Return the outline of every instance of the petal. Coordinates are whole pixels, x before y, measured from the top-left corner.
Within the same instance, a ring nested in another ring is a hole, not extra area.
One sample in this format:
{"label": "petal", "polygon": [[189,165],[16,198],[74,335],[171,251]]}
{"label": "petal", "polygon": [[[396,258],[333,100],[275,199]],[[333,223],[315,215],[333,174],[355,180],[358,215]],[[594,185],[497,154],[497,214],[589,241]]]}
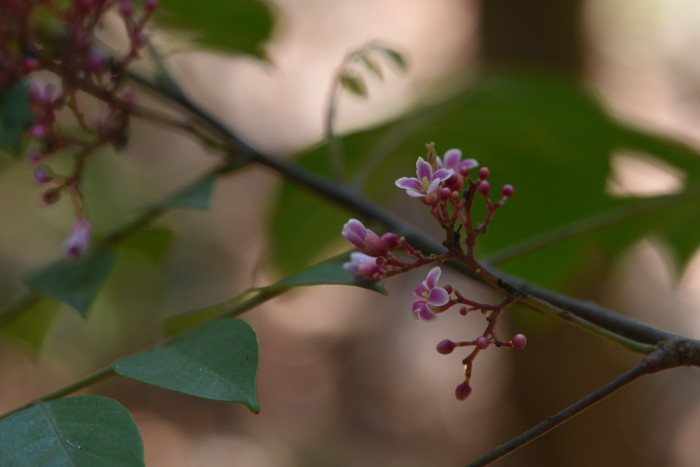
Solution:
{"label": "petal", "polygon": [[471,158],[463,161],[459,164],[460,169],[466,169],[467,171],[473,168],[474,168],[478,167],[479,163],[476,159]]}
{"label": "petal", "polygon": [[424,282],[428,289],[432,289],[436,286],[441,274],[441,270],[438,265],[430,270]]}
{"label": "petal", "polygon": [[431,311],[429,307],[426,304],[424,307],[419,310],[418,315],[422,320],[427,320],[425,321],[433,320],[437,315]]}
{"label": "petal", "polygon": [[424,177],[431,181],[433,178],[433,170],[432,166],[421,157],[417,162],[417,178],[421,181]]}
{"label": "petal", "polygon": [[421,191],[423,187],[422,182],[415,178],[402,177],[396,180],[395,183],[396,186],[403,189],[410,190]]}
{"label": "petal", "polygon": [[456,170],[459,166],[461,160],[462,154],[461,150],[454,148],[447,151],[444,156],[444,168],[450,168]]}
{"label": "petal", "polygon": [[449,295],[445,289],[441,287],[437,287],[432,289],[429,297],[428,304],[435,306],[441,306],[446,304],[450,301]]}
{"label": "petal", "polygon": [[418,198],[426,196],[426,194],[420,191],[410,189],[405,193],[411,197]]}
{"label": "petal", "polygon": [[453,175],[454,171],[451,169],[438,169],[433,175],[432,180],[438,180],[443,181],[449,178]]}

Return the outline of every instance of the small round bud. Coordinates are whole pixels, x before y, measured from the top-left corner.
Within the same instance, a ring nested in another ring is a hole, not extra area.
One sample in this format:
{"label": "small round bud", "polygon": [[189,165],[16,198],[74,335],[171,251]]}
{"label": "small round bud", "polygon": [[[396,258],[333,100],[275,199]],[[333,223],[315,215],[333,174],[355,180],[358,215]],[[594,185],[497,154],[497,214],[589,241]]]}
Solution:
{"label": "small round bud", "polygon": [[133,14],[134,10],[133,3],[129,0],[123,0],[120,5],[120,9],[119,7],[120,13],[124,16],[130,16]]}
{"label": "small round bud", "polygon": [[527,339],[525,335],[518,333],[520,334],[517,334],[512,338],[511,343],[515,349],[523,349],[527,344]]}
{"label": "small round bud", "polygon": [[489,178],[490,176],[490,171],[487,167],[483,167],[478,171],[478,175],[481,180],[485,180]]}
{"label": "small round bud", "polygon": [[92,230],[91,225],[84,219],[80,219],[75,224],[73,232],[66,240],[64,244],[64,251],[66,255],[71,258],[78,258],[84,255],[89,248]]}
{"label": "small round bud", "polygon": [[451,198],[452,194],[452,190],[450,188],[446,187],[442,187],[440,190],[440,195],[441,199],[446,199]]}
{"label": "small round bud", "polygon": [[455,395],[458,400],[462,401],[464,400],[471,394],[472,390],[471,386],[469,385],[467,381],[464,381],[464,382],[458,385],[455,390]]}
{"label": "small round bud", "polygon": [[48,134],[48,128],[43,124],[38,123],[33,125],[30,129],[30,137],[35,140],[41,140],[45,138]]}
{"label": "small round bud", "polygon": [[50,205],[55,203],[59,200],[60,196],[60,191],[61,190],[53,188],[55,189],[50,189],[43,193],[41,198],[43,203],[46,205]]}
{"label": "small round bud", "polygon": [[99,73],[105,70],[107,66],[107,57],[104,52],[94,47],[90,49],[85,60],[85,70],[92,73]]}
{"label": "small round bud", "polygon": [[145,6],[146,10],[150,12],[154,10],[158,7],[158,0],[147,0]]}
{"label": "small round bud", "polygon": [[50,182],[53,178],[53,173],[50,167],[43,165],[39,165],[33,169],[33,177],[36,183],[43,184]]}
{"label": "small round bud", "polygon": [[27,161],[31,163],[31,164],[35,164],[41,161],[42,159],[42,153],[39,151],[34,149],[27,152],[26,157]]}
{"label": "small round bud", "polygon": [[490,191],[490,183],[484,180],[478,186],[478,191],[487,196]]}
{"label": "small round bud", "polygon": [[468,311],[467,307],[462,307],[459,309],[459,313],[463,316],[466,316],[468,314],[469,310]]}
{"label": "small round bud", "polygon": [[489,343],[489,339],[483,336],[478,337],[475,342],[475,347],[478,349],[482,350],[488,347]]}
{"label": "small round bud", "polygon": [[507,184],[503,186],[502,190],[502,194],[505,198],[509,198],[513,196],[514,194],[514,189],[512,185],[508,184]]}
{"label": "small round bud", "polygon": [[436,348],[439,353],[444,354],[450,354],[455,349],[456,345],[454,342],[448,339],[445,339],[437,344]]}

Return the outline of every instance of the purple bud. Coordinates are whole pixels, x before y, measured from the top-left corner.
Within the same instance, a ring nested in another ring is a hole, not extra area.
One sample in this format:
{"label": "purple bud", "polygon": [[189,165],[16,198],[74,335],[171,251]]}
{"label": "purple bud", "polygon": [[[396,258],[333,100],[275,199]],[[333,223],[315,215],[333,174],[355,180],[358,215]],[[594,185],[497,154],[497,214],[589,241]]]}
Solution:
{"label": "purple bud", "polygon": [[478,191],[487,196],[490,190],[490,183],[484,180],[478,186]]}
{"label": "purple bud", "polygon": [[60,196],[60,190],[55,188],[48,190],[42,194],[42,201],[45,205],[49,205],[53,204],[59,200]]}
{"label": "purple bud", "polygon": [[84,219],[79,219],[76,223],[72,234],[67,239],[64,245],[64,251],[66,255],[71,258],[79,258],[87,251],[89,247],[92,229],[91,225]]}
{"label": "purple bud", "polygon": [[458,400],[462,401],[464,400],[471,394],[472,390],[471,386],[469,385],[467,381],[464,381],[464,382],[458,385],[455,390],[455,395]]}
{"label": "purple bud", "polygon": [[48,134],[48,129],[45,124],[38,123],[33,125],[30,129],[30,137],[35,140],[41,140],[45,138]]}
{"label": "purple bud", "polygon": [[33,169],[33,177],[36,182],[40,184],[44,184],[50,182],[53,178],[53,174],[51,168],[45,165],[39,165]]}
{"label": "purple bud", "polygon": [[527,344],[527,339],[525,335],[521,334],[517,334],[512,338],[511,342],[514,348],[519,349],[523,349]]}
{"label": "purple bud", "polygon": [[129,0],[123,0],[120,5],[120,13],[125,16],[130,16],[133,14],[134,10],[133,3]]}
{"label": "purple bud", "polygon": [[489,178],[490,176],[490,170],[486,167],[482,167],[478,172],[479,177],[481,180],[485,180]]}
{"label": "purple bud", "polygon": [[448,339],[445,339],[437,344],[436,348],[439,353],[444,354],[450,354],[455,349],[456,345],[454,342]]}
{"label": "purple bud", "polygon": [[504,197],[509,198],[513,196],[514,194],[514,189],[512,185],[508,184],[507,184],[503,186],[502,190],[502,194]]}
{"label": "purple bud", "polygon": [[488,347],[489,343],[489,339],[483,336],[480,336],[480,337],[476,339],[475,344],[476,348],[482,350]]}
{"label": "purple bud", "polygon": [[35,164],[41,161],[43,156],[41,152],[37,150],[33,149],[33,150],[28,151],[26,155],[27,161],[33,164]]}
{"label": "purple bud", "polygon": [[150,12],[156,9],[157,8],[159,3],[158,0],[147,0],[145,6],[146,10]]}

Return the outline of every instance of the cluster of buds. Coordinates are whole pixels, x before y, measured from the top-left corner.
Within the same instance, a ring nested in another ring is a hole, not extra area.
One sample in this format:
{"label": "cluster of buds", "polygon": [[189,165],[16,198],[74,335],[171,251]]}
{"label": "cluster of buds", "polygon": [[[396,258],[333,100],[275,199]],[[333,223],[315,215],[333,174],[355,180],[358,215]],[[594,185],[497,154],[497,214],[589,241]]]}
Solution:
{"label": "cluster of buds", "polygon": [[[143,29],[157,6],[157,0],[147,0],[141,12],[137,15],[132,0],[75,0],[64,2],[45,0],[0,0],[0,94],[12,88],[21,80],[29,84],[32,121],[26,132],[30,142],[26,158],[32,166],[33,180],[44,188],[42,199],[45,204],[53,204],[65,193],[70,195],[76,219],[73,234],[66,240],[65,253],[71,257],[80,256],[87,250],[92,230],[84,209],[80,183],[87,158],[103,146],[123,144],[133,101],[133,91],[125,88],[126,68],[139,54],[146,42]],[[117,57],[111,57],[95,38],[95,32],[108,11],[114,11],[122,20],[129,39],[128,49]],[[54,174],[48,163],[52,156],[65,152],[73,154],[75,160],[72,171],[65,175]],[[62,112],[70,114],[79,127],[68,132],[59,125],[57,117]],[[37,84],[41,80],[50,84]]]}
{"label": "cluster of buds", "polygon": [[[432,267],[425,278],[414,291],[412,310],[415,318],[428,321],[434,319],[441,313],[454,308],[463,316],[477,311],[486,317],[486,329],[475,339],[460,341],[446,339],[437,344],[437,352],[450,355],[456,348],[466,347],[473,350],[463,359],[464,377],[454,392],[459,401],[466,399],[471,392],[470,384],[473,362],[479,352],[491,346],[523,349],[527,342],[525,335],[517,334],[509,340],[499,340],[496,329],[497,320],[504,310],[521,296],[519,292],[491,274],[475,260],[474,253],[477,238],[485,232],[495,213],[515,194],[512,185],[503,186],[499,200],[491,200],[490,171],[484,166],[473,174],[479,163],[473,159],[463,159],[460,149],[450,149],[442,158],[437,155],[432,142],[428,147],[428,160],[418,157],[415,178],[401,177],[394,184],[430,208],[431,214],[445,231],[445,253],[426,256],[404,238],[390,232],[380,236],[355,219],[349,220],[342,229],[342,235],[361,251],[351,253],[351,260],[343,266],[359,281],[377,281],[424,266],[452,260],[459,261],[504,292],[502,300],[495,304],[481,303],[467,298],[451,285],[439,286],[441,270],[439,266]],[[484,202],[487,210],[484,218],[478,221],[473,213],[474,203],[480,197]],[[402,260],[395,252],[401,247],[409,258]]]}

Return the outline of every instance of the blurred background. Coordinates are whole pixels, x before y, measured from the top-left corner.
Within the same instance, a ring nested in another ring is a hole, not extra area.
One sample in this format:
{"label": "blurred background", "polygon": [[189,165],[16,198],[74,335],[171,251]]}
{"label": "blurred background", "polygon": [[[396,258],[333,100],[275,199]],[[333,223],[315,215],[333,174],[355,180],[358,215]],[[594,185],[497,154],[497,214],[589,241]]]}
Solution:
{"label": "blurred background", "polygon": [[[406,467],[463,465],[612,379],[637,362],[639,357],[599,338],[523,310],[512,310],[501,334],[526,333],[529,342],[525,351],[489,350],[476,359],[470,399],[459,403],[452,394],[461,377],[461,355],[440,356],[433,348],[442,338],[467,339],[482,332],[483,322],[477,317],[443,316],[431,324],[411,319],[411,291],[421,279],[422,272],[388,280],[388,298],[362,290],[328,286],[293,291],[243,316],[260,335],[261,357],[258,387],[263,411],[253,416],[245,407],[201,400],[114,377],[90,390],[116,398],[131,411],[143,435],[148,467],[223,466],[375,466]],[[549,73],[580,84],[599,99],[607,112],[639,127],[672,136],[691,145],[700,145],[700,64],[695,53],[700,42],[700,5],[690,0],[531,0],[524,2],[501,0],[277,0],[269,3],[277,21],[266,49],[269,62],[167,46],[179,38],[156,32],[155,41],[165,48],[170,64],[190,95],[261,151],[285,157],[321,141],[332,80],[347,53],[377,39],[403,53],[409,66],[406,74],[387,66],[384,82],[368,81],[369,99],[342,94],[336,127],[344,132],[375,124],[448,97],[485,72],[519,69]],[[40,304],[3,334],[1,346],[0,410],[8,411],[158,339],[164,318],[226,300],[249,286],[269,284],[280,277],[267,239],[279,177],[267,169],[252,167],[218,181],[209,211],[172,211],[157,223],[176,232],[168,256],[158,263],[125,252],[86,322],[68,309],[48,312]],[[509,466],[697,466],[700,460],[699,372],[694,368],[654,375],[636,383],[496,465]],[[652,236],[634,242],[614,264],[589,264],[557,287],[657,326],[693,337],[700,333],[700,261],[693,257],[679,268],[665,243]],[[119,227],[147,204],[177,190],[217,163],[216,154],[187,137],[154,125],[135,123],[125,151],[93,159],[87,183],[88,210],[99,233]],[[9,306],[24,297],[23,274],[60,256],[61,245],[72,226],[69,205],[42,207],[27,164],[19,161],[0,172],[0,209],[4,220],[0,235],[0,306]],[[610,154],[611,177],[606,188],[610,194],[644,196],[676,192],[683,184],[683,173],[642,155],[621,151]],[[489,291],[446,272],[448,281],[477,299],[498,300]],[[423,147],[416,147],[397,171],[409,175]],[[315,261],[349,249],[341,240],[316,255]],[[413,220],[412,208],[393,195],[393,209]],[[507,209],[520,209],[517,195]]]}

